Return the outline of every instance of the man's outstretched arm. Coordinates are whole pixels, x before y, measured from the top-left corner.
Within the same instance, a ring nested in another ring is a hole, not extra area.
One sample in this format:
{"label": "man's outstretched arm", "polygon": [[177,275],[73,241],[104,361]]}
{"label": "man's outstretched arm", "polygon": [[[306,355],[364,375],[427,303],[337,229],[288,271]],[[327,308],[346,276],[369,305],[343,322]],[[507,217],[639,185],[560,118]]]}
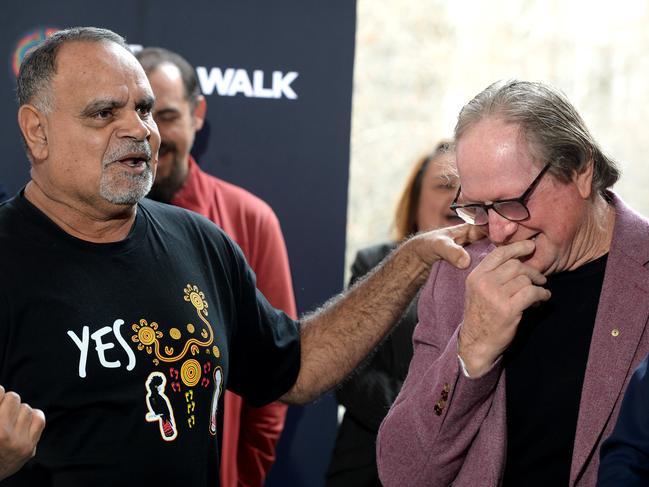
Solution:
{"label": "man's outstretched arm", "polygon": [[295,384],[281,399],[287,403],[304,403],[311,401],[336,385],[358,365],[382,339],[399,319],[404,311],[426,279],[433,263],[442,258],[458,268],[466,268],[471,260],[462,246],[484,237],[479,228],[468,225],[459,225],[422,234],[408,240],[396,250],[379,266],[365,278],[343,294],[332,299],[319,310],[303,319],[301,333],[301,368]]}

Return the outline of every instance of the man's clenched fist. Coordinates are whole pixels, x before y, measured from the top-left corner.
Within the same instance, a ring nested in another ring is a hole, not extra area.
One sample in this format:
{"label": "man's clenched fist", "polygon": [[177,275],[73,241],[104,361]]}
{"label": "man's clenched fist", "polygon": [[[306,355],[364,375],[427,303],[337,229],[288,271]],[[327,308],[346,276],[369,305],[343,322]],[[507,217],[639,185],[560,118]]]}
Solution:
{"label": "man's clenched fist", "polygon": [[0,386],[0,480],[4,479],[17,471],[30,459],[35,455],[37,443],[45,426],[45,416],[41,410],[33,409],[28,405],[21,402],[19,395],[13,392],[5,392],[4,387]]}

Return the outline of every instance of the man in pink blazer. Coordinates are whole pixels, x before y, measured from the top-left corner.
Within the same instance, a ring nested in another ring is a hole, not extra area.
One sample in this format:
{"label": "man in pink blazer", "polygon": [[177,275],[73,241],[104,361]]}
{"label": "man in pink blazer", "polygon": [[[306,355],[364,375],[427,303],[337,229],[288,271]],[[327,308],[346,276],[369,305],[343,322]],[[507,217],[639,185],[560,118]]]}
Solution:
{"label": "man in pink blazer", "polygon": [[462,184],[452,208],[468,223],[482,226],[488,238],[470,247],[471,268],[461,271],[443,263],[435,266],[421,295],[419,307],[420,322],[414,334],[415,352],[404,387],[381,427],[377,447],[379,472],[384,486],[594,486],[596,481],[600,443],[609,435],[615,423],[624,389],[635,367],[649,351],[649,337],[644,333],[649,315],[649,222],[630,209],[609,189],[620,176],[615,164],[602,153],[577,113],[563,95],[540,83],[511,81],[492,84],[462,109],[456,126],[457,164]]}

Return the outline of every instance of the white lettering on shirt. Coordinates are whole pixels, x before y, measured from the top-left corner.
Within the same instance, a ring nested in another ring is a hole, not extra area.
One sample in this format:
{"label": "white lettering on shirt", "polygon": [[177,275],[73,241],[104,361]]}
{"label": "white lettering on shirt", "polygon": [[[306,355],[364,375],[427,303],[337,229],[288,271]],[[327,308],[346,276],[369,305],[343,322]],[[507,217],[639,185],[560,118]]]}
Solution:
{"label": "white lettering on shirt", "polygon": [[114,321],[113,327],[113,331],[117,339],[117,340],[126,352],[129,358],[128,364],[126,368],[129,372],[134,369],[136,363],[135,354],[121,334],[120,331],[121,326],[124,324],[124,320],[119,319]]}
{"label": "white lettering on shirt", "polygon": [[106,368],[118,368],[122,365],[120,360],[109,360],[106,355],[106,351],[115,348],[115,343],[104,336],[112,333],[119,344],[128,357],[128,363],[125,368],[130,372],[135,367],[136,361],[135,354],[121,334],[120,328],[124,324],[124,320],[119,319],[115,320],[112,327],[108,326],[103,327],[91,334],[89,325],[82,328],[81,338],[72,330],[67,331],[68,335],[79,349],[80,353],[78,371],[80,378],[85,378],[87,374],[86,370],[90,338],[95,342],[95,349],[100,365]]}
{"label": "white lettering on shirt", "polygon": [[79,348],[80,349],[79,372],[79,376],[82,378],[86,377],[86,364],[88,347],[89,339],[89,328],[86,326],[84,326],[82,332],[82,339],[80,340],[76,334],[71,330],[67,332],[70,337]]}

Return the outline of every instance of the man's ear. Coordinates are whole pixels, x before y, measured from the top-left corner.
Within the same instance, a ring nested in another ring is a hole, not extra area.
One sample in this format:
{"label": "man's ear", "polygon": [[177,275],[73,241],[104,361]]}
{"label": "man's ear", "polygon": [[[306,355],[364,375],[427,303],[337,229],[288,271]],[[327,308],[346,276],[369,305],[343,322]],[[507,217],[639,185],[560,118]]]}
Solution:
{"label": "man's ear", "polygon": [[207,105],[204,95],[198,95],[196,102],[196,106],[193,113],[194,127],[196,132],[200,131],[202,128],[206,117]]}
{"label": "man's ear", "polygon": [[586,199],[590,198],[592,192],[593,180],[594,166],[594,162],[591,158],[580,172],[574,170],[572,178],[582,198]]}
{"label": "man's ear", "polygon": [[29,104],[21,105],[18,111],[18,123],[21,131],[30,153],[35,160],[43,160],[47,159],[48,153],[47,126],[46,117],[33,105]]}

